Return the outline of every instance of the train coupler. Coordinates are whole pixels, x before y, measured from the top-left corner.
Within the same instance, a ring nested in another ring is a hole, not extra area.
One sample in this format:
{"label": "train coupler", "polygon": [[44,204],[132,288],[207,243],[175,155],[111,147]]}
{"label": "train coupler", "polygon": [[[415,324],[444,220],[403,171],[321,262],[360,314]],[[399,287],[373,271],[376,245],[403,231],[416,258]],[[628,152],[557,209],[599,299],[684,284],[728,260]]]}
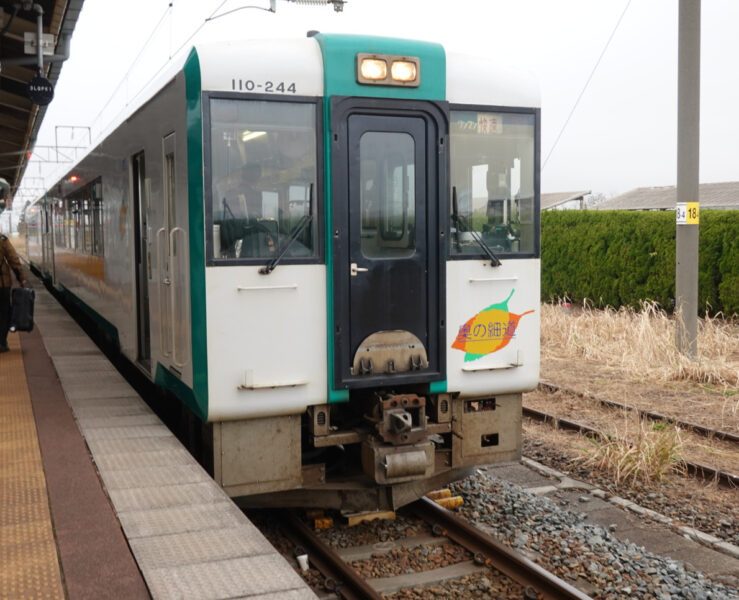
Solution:
{"label": "train coupler", "polygon": [[393,484],[411,481],[428,477],[434,473],[435,465],[435,446],[431,441],[425,440],[419,443],[402,446],[394,446],[383,443],[375,438],[370,438],[362,442],[362,463],[365,474],[370,477],[378,484]]}
{"label": "train coupler", "polygon": [[428,437],[426,427],[427,418],[425,412],[426,398],[415,394],[386,394],[377,397],[374,412],[375,427],[379,436],[385,442],[396,446],[419,443]]}

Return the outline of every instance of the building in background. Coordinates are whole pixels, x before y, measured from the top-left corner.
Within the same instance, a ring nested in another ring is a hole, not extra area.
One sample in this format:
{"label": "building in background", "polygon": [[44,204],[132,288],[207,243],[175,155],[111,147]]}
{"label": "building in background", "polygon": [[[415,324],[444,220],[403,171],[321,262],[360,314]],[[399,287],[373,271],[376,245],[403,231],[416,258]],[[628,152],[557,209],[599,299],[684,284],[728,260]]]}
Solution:
{"label": "building in background", "polygon": [[555,210],[578,209],[588,208],[589,204],[586,200],[586,196],[591,194],[591,190],[583,190],[585,191],[565,192],[551,193],[541,194],[541,210]]}
{"label": "building in background", "polygon": [[[595,208],[599,210],[674,210],[677,202],[677,186],[665,186],[663,187],[647,187],[635,189],[597,204]],[[699,197],[700,207],[704,209],[739,209],[739,182],[699,184]],[[542,209],[544,206],[543,194],[542,199]]]}

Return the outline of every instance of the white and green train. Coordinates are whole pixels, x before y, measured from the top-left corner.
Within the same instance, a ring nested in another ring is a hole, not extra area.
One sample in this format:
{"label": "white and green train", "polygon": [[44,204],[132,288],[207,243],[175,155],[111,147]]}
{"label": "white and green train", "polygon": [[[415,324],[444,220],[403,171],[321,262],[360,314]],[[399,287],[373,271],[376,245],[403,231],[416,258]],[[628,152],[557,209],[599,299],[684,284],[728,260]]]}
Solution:
{"label": "white and green train", "polygon": [[518,459],[521,445],[521,393],[538,385],[540,269],[539,210],[540,115],[538,86],[529,76],[502,68],[496,59],[454,54],[438,44],[401,39],[311,33],[305,39],[242,41],[195,47],[137,108],[26,212],[29,259],[51,284],[85,310],[131,362],[185,406],[198,426],[213,476],[229,494],[252,504],[312,505],[362,510],[398,507],[459,476],[472,465]]}

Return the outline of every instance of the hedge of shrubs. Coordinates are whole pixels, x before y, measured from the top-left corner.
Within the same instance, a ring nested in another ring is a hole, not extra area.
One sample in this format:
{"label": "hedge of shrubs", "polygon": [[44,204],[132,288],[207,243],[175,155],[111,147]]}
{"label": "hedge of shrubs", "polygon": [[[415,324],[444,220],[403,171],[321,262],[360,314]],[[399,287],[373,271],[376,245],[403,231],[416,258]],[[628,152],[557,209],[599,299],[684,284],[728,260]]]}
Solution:
{"label": "hedge of shrubs", "polygon": [[[656,301],[668,311],[674,307],[675,283],[675,213],[671,211],[587,211],[566,210],[543,212],[541,216],[542,256],[542,299],[546,301],[567,297],[571,301],[581,303],[586,299],[598,306],[629,306],[637,308],[642,300]],[[739,313],[739,210],[702,210],[700,215],[699,254],[699,305],[701,313],[732,315]]]}

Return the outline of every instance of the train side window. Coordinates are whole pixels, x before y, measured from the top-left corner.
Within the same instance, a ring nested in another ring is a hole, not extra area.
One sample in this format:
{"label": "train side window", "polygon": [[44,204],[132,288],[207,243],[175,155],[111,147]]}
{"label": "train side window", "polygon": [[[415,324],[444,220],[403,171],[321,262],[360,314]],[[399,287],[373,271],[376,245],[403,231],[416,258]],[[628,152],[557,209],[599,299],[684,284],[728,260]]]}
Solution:
{"label": "train side window", "polygon": [[317,249],[317,206],[314,189],[317,177],[316,106],[310,103],[213,98],[210,102],[211,125],[210,130],[210,226],[212,233],[212,255],[213,259],[234,260],[253,259],[261,264],[287,247],[284,260],[315,257]]}
{"label": "train side window", "polygon": [[83,200],[84,212],[84,228],[85,232],[84,239],[84,249],[86,253],[93,254],[93,238],[94,230],[93,232],[92,207],[92,199],[89,195]]}
{"label": "train side window", "polygon": [[451,184],[457,193],[456,214],[454,205],[450,206],[451,218],[451,255],[479,258],[481,253],[480,246],[475,239],[474,232],[481,236],[487,246],[497,255],[535,253],[538,235],[535,200],[535,169],[536,119],[533,113],[479,110],[451,110]]}
{"label": "train side window", "polygon": [[61,248],[66,246],[65,239],[65,220],[64,201],[57,198],[51,199],[51,204],[53,208],[53,219],[54,241],[55,247]]}
{"label": "train side window", "polygon": [[82,229],[80,209],[80,200],[76,199],[72,199],[70,203],[71,207],[72,246],[72,249],[79,250],[81,246],[81,235]]}
{"label": "train side window", "polygon": [[56,221],[58,245],[72,249],[76,251],[102,257],[104,253],[104,238],[102,180],[97,178],[80,189],[70,194],[62,200],[59,200]]}
{"label": "train side window", "polygon": [[91,198],[92,220],[92,254],[98,256],[104,256],[103,214],[102,182],[98,180],[91,184]]}

